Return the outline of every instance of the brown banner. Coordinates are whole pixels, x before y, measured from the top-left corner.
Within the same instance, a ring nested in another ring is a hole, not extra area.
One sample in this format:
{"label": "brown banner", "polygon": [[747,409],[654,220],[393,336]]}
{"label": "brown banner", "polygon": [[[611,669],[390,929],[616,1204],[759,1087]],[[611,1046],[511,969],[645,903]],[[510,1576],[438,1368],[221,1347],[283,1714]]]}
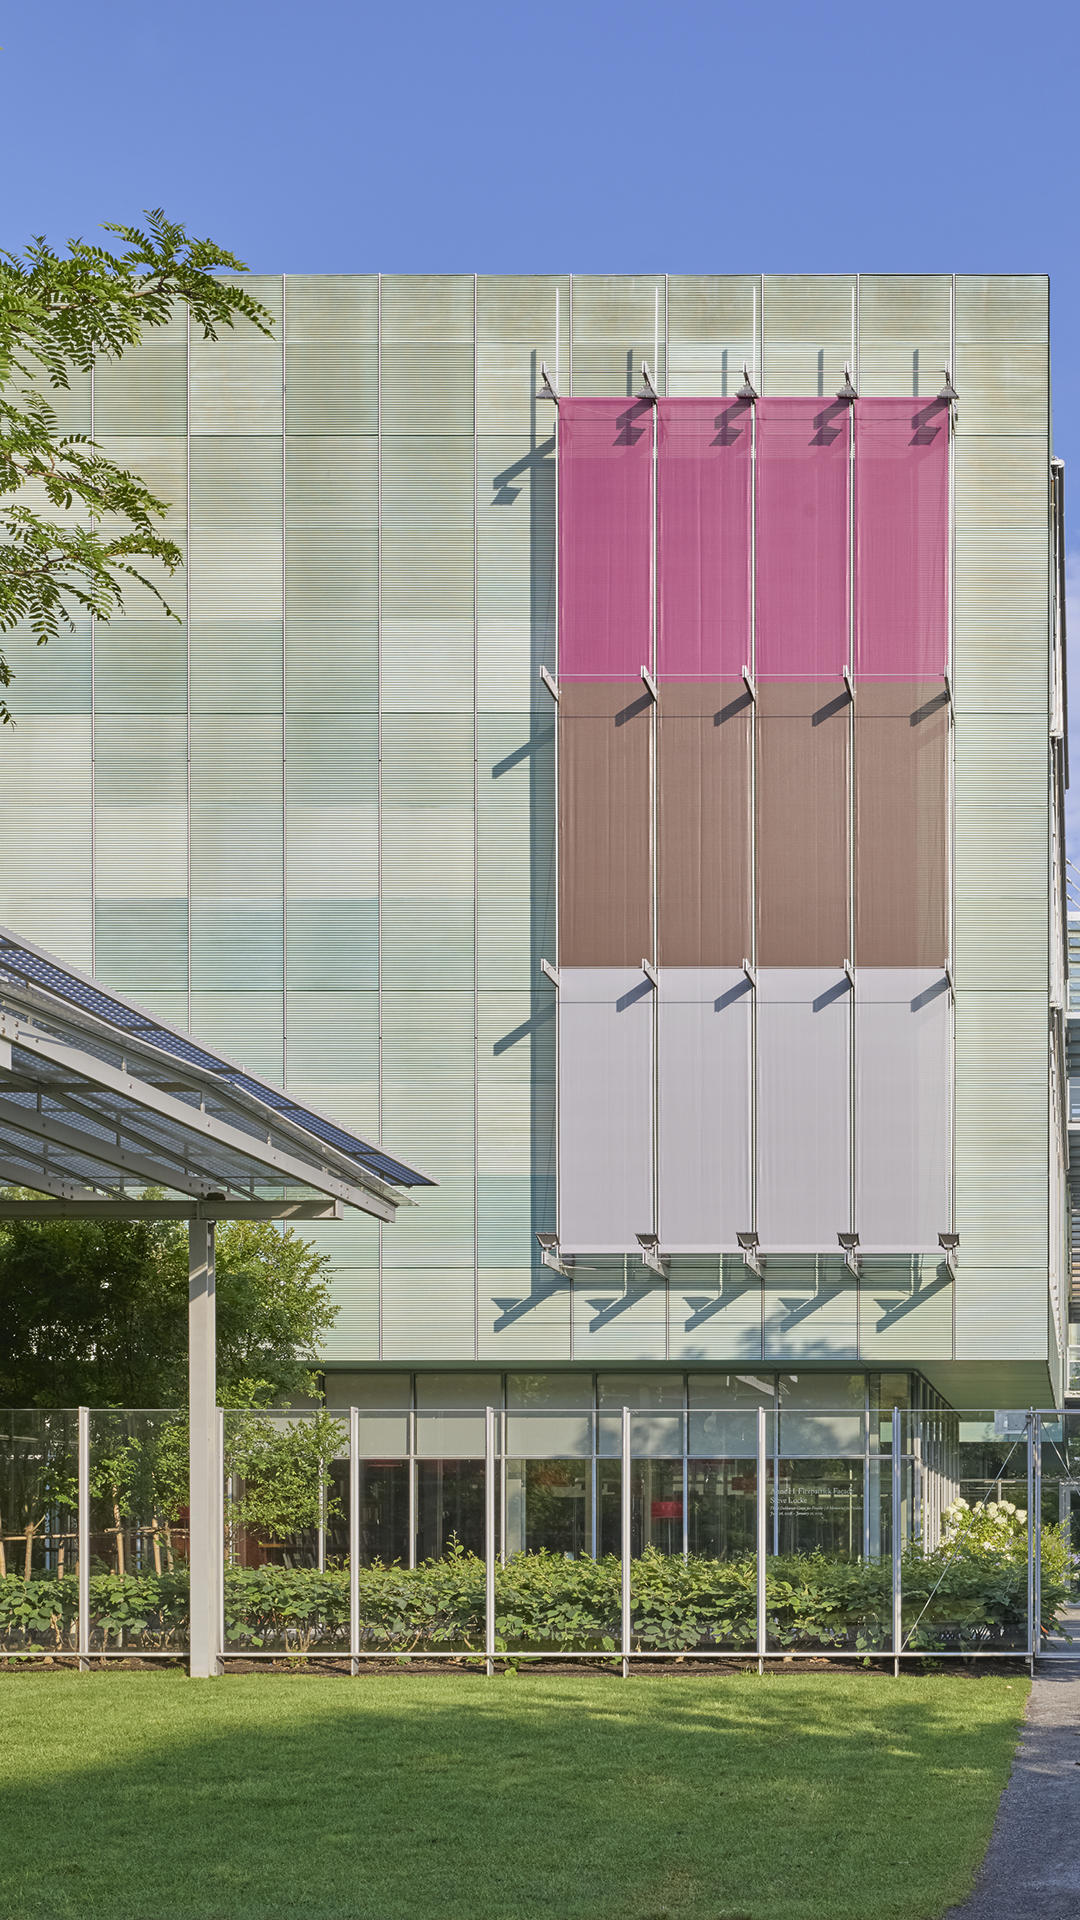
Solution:
{"label": "brown banner", "polygon": [[658,955],[661,966],[694,967],[739,966],[750,950],[750,698],[742,681],[661,681],[658,734],[657,823]]}
{"label": "brown banner", "polygon": [[760,681],[758,688],[756,741],[758,962],[765,967],[840,967],[848,949],[848,775],[849,697],[842,681]]}
{"label": "brown banner", "polygon": [[566,966],[636,966],[652,953],[651,774],[652,702],[640,680],[624,682],[562,682],[559,713],[559,964]]}
{"label": "brown banner", "polygon": [[944,966],[946,959],[947,915],[947,767],[948,709],[941,680],[917,682],[857,683],[855,722],[855,961],[863,966]]}

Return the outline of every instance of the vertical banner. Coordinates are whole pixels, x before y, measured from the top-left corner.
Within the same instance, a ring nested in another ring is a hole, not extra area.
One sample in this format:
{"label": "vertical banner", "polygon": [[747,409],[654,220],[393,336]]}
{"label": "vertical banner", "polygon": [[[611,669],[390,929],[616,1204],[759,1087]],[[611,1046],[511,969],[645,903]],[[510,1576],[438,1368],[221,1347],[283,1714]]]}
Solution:
{"label": "vertical banner", "polygon": [[758,679],[839,682],[849,654],[848,577],[850,405],[837,401],[778,398],[757,402],[756,509],[756,672]]}
{"label": "vertical banner", "polygon": [[674,968],[738,967],[751,950],[750,877],[751,834],[750,697],[742,678],[727,682],[690,680],[661,682],[657,745],[657,929],[659,965]]}
{"label": "vertical banner", "polygon": [[657,403],[657,575],[658,609],[657,675],[660,680],[737,681],[751,658],[752,447],[753,411],[750,403],[733,399],[664,399]]}
{"label": "vertical banner", "polygon": [[635,681],[563,682],[559,711],[558,843],[559,847],[559,965],[581,967],[636,966],[652,953],[651,790],[652,703],[639,678]]}
{"label": "vertical banner", "polygon": [[642,666],[652,667],[653,407],[635,400],[566,398],[559,406],[559,680],[637,679]]}
{"label": "vertical banner", "polygon": [[636,1233],[653,1231],[653,1059],[654,989],[639,968],[563,968],[559,993],[559,1240],[564,1251],[579,1253],[637,1252]]}
{"label": "vertical banner", "polygon": [[855,848],[855,962],[859,967],[944,967],[947,958],[948,708],[943,681],[878,680],[858,684],[854,726]]}
{"label": "vertical banner", "polygon": [[825,968],[762,968],[758,972],[757,1041],[757,1169],[758,1225],[762,1247],[767,1251],[838,1252],[837,1233],[850,1225],[850,986],[845,975]]}
{"label": "vertical banner", "polygon": [[937,1251],[938,1233],[950,1223],[948,1180],[949,1146],[951,1009],[948,982],[940,969],[885,967],[859,969],[856,978],[855,1029],[856,1091],[856,1222],[865,1251]]}
{"label": "vertical banner", "polygon": [[752,992],[742,968],[661,968],[658,1002],[658,1135],[659,1237],[666,1252],[705,1253],[720,1249],[737,1250],[736,1234],[751,1221],[750,1141]]}
{"label": "vertical banner", "polygon": [[942,680],[947,668],[947,599],[949,407],[938,400],[878,399],[860,402],[854,407],[855,679]]}
{"label": "vertical banner", "polygon": [[785,680],[758,683],[756,875],[759,965],[768,967],[841,967],[847,954],[849,934],[849,802],[848,781],[850,701],[842,682]]}

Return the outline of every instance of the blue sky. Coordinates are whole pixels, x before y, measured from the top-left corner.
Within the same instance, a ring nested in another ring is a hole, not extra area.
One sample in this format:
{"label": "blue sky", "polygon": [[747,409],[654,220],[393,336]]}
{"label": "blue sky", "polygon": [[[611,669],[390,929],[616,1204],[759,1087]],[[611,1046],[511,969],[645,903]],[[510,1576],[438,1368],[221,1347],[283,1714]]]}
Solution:
{"label": "blue sky", "polygon": [[[4,24],[2,62],[6,152],[3,245],[16,248],[34,231],[58,240],[157,204],[265,271],[1048,271],[1052,277],[1056,451],[1074,463],[1070,541],[1080,567],[1080,276],[1074,123],[1080,13],[1060,0],[1029,8],[956,0],[888,7],[835,0],[775,0],[770,7],[670,0],[665,7],[558,0],[539,7],[491,4],[355,6],[332,0],[305,9],[268,0],[191,0],[175,9],[111,0],[96,8],[61,0],[47,9],[24,7]],[[1074,674],[1074,855],[1080,862],[1080,667]]]}

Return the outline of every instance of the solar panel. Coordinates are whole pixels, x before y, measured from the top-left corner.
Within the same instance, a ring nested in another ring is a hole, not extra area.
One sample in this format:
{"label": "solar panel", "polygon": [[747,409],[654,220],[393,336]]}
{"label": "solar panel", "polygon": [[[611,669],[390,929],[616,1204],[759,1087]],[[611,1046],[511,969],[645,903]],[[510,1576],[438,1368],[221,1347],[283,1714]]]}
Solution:
{"label": "solar panel", "polygon": [[[125,1037],[171,1056],[198,1075],[209,1075],[221,1084],[223,1097],[220,1117],[258,1141],[268,1132],[242,1106],[226,1104],[228,1091],[249,1096],[268,1111],[349,1158],[380,1179],[406,1187],[436,1184],[427,1176],[355,1134],[292,1100],[290,1096],[124,1001],[0,929],[0,983],[5,975],[90,1015],[116,1030],[114,1045],[75,1024],[75,1045],[116,1067],[124,1053]],[[67,1075],[27,1049],[20,1054],[20,1068],[38,1082],[51,1078],[63,1082]],[[233,1161],[218,1146],[214,1162],[224,1167],[242,1166],[242,1156]],[[85,1081],[78,1090],[85,1104],[102,1096]],[[185,1088],[169,1089],[173,1096],[192,1102],[199,1096]],[[117,1097],[111,1093],[105,1105],[106,1115],[118,1113]],[[161,1077],[152,1065],[143,1075],[152,1084]],[[139,1108],[139,1126],[146,1131],[145,1111]],[[207,1165],[208,1155],[200,1145],[199,1162]],[[216,1103],[206,1102],[210,1112]]]}

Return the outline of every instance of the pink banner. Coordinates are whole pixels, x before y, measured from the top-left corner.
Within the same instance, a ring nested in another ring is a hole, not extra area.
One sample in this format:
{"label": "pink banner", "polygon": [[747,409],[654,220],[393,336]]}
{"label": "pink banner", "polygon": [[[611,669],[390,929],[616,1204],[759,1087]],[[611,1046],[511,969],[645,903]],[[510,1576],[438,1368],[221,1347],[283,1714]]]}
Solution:
{"label": "pink banner", "polygon": [[566,399],[559,404],[559,677],[563,679],[637,679],[642,666],[652,668],[652,540],[653,404],[621,398]]}
{"label": "pink banner", "polygon": [[751,475],[752,409],[746,401],[695,399],[666,399],[658,402],[658,579],[659,611],[657,671],[660,678],[737,680],[750,659]]}
{"label": "pink banner", "polygon": [[947,666],[947,571],[949,411],[943,403],[891,398],[859,400],[855,409],[855,516],[856,674],[868,679],[941,679]]}
{"label": "pink banner", "polygon": [[756,672],[761,679],[838,680],[848,659],[848,501],[850,406],[828,399],[776,398],[757,402],[756,609]]}

